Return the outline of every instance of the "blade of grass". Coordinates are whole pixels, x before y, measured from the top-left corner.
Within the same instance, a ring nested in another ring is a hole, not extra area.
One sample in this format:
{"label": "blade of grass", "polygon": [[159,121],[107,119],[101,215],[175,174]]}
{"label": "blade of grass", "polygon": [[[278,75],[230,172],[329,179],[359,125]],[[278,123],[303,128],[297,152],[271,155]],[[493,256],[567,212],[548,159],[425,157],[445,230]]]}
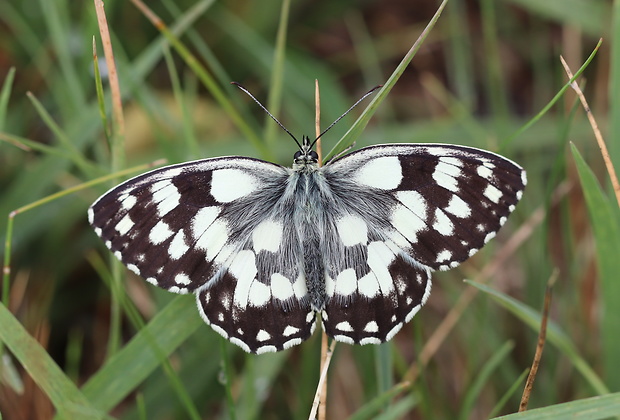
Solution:
{"label": "blade of grass", "polygon": [[49,398],[54,406],[63,417],[70,418],[83,418],[87,416],[91,418],[103,418],[106,416],[94,408],[85,396],[69,379],[52,359],[43,347],[27,332],[16,318],[10,312],[4,304],[0,304],[0,338],[18,360],[34,381]]}
{"label": "blade of grass", "polygon": [[492,409],[489,414],[488,418],[494,417],[508,402],[513,395],[516,395],[517,391],[521,388],[527,377],[529,369],[526,369],[514,382],[511,386],[506,392],[498,401]]}
{"label": "blade of grass", "polygon": [[467,387],[467,391],[464,397],[459,416],[460,419],[466,419],[473,418],[473,410],[477,399],[482,391],[484,386],[489,380],[493,371],[499,367],[502,361],[506,359],[514,347],[514,342],[508,341],[493,354],[483,365],[476,376],[472,384]]}
{"label": "blade of grass", "polygon": [[[363,420],[376,418],[376,416],[385,406],[387,404],[397,396],[410,389],[410,382],[404,382],[397,384],[390,389],[377,396],[357,410],[348,420]],[[414,398],[412,401],[412,407],[417,402]]]}
{"label": "blade of grass", "polygon": [[[126,345],[108,360],[106,364],[93,375],[82,388],[84,395],[100,410],[109,411],[135,390],[138,385],[161,364],[160,355],[168,356],[204,323],[196,313],[195,303],[185,296],[178,296],[167,305]],[[153,339],[159,351],[155,351],[151,346]]]}
{"label": "blade of grass", "polygon": [[501,146],[505,146],[511,143],[516,138],[530,128],[534,124],[540,120],[562,96],[566,90],[570,88],[572,83],[580,76],[594,58],[602,43],[602,38],[597,44],[588,58],[575,74],[558,92],[540,112],[512,134],[501,142]]}
{"label": "blade of grass", "polygon": [[593,2],[589,0],[547,0],[543,1],[535,0],[508,0],[512,3],[529,10],[535,15],[550,18],[562,24],[567,24],[578,27],[588,34],[595,37],[600,37],[602,28],[607,16],[610,16],[610,8],[606,2]]}
{"label": "blade of grass", "polygon": [[190,158],[195,158],[198,154],[198,146],[196,137],[193,128],[192,118],[189,109],[186,96],[183,91],[176,67],[173,59],[168,48],[164,48],[164,56],[171,82],[173,93],[176,100],[180,107],[183,131],[183,141],[185,145],[184,155]]}
{"label": "blade of grass", "polygon": [[617,362],[620,351],[620,317],[616,312],[620,306],[620,282],[618,282],[618,273],[620,273],[620,259],[618,255],[620,248],[620,228],[618,207],[606,197],[594,174],[585,162],[576,147],[571,143],[571,151],[576,164],[593,230],[596,244],[596,255],[602,304],[600,323],[603,350],[604,370],[607,383],[612,390],[620,390],[620,366]]}
{"label": "blade of grass", "polygon": [[367,125],[369,121],[405,70],[438,20],[448,0],[443,0],[432,18],[413,45],[404,57],[383,86],[378,92],[356,121],[325,157],[324,160],[327,161],[341,152],[354,143],[361,134]]}
{"label": "blade of grass", "polygon": [[[555,322],[549,320],[547,330],[547,343],[550,343],[563,352],[573,365],[582,375],[596,393],[601,394],[609,393],[609,390],[605,384],[594,371],[590,365],[581,357],[571,340]],[[541,317],[540,313],[528,306],[488,286],[475,282],[465,280],[466,283],[471,285],[481,291],[486,293],[521,320],[537,333],[540,327]]]}
{"label": "blade of grass", "polygon": [[[290,10],[290,0],[284,0],[282,3],[273,59],[272,69],[267,107],[273,115],[278,116],[281,106],[284,75],[284,68],[286,48],[287,33]],[[271,119],[268,115],[265,115],[265,123],[264,138],[266,143],[273,146],[276,139],[276,130],[280,129]]]}
{"label": "blade of grass", "polygon": [[86,160],[67,135],[56,122],[34,95],[28,91],[27,95],[39,115],[48,128],[49,128],[59,142],[60,146],[65,150],[69,157],[84,174],[92,173],[95,167],[92,163]]}
{"label": "blade of grass", "polygon": [[620,413],[620,393],[615,393],[555,405],[539,409],[535,409],[520,413],[497,417],[493,420],[563,420],[567,419],[576,420],[594,420],[614,418]]}
{"label": "blade of grass", "polygon": [[[212,76],[207,70],[178,38],[168,28],[162,20],[156,15],[140,0],[130,0],[151,22],[162,34],[190,68],[194,71],[205,87],[230,117],[233,122],[238,128],[266,159],[270,159],[271,155],[269,150],[247,123],[232,104],[225,93],[220,87]],[[206,8],[213,4],[214,0],[211,0],[200,3]]]}
{"label": "blade of grass", "polygon": [[12,66],[7,73],[3,83],[0,92],[0,133],[4,129],[7,112],[7,108],[13,85],[16,70]]}

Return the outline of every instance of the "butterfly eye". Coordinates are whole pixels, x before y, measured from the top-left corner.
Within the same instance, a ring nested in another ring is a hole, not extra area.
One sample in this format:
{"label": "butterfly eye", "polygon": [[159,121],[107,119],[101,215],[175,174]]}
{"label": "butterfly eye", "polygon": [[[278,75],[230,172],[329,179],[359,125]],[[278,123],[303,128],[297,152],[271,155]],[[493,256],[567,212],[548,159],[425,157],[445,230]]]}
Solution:
{"label": "butterfly eye", "polygon": [[312,161],[314,162],[318,162],[319,157],[316,151],[310,151],[309,155]]}
{"label": "butterfly eye", "polygon": [[302,155],[302,152],[300,151],[296,151],[298,152],[295,152],[294,156],[294,160],[297,161],[299,160]]}

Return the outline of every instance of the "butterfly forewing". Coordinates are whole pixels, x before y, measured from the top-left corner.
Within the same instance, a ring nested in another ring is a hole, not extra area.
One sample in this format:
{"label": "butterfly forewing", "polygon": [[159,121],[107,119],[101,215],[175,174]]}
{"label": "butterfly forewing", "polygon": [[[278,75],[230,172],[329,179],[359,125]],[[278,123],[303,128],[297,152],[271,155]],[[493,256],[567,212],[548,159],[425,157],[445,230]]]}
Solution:
{"label": "butterfly forewing", "polygon": [[372,146],[362,149],[334,162],[331,170],[342,174],[346,173],[367,187],[368,196],[382,195],[387,200],[396,199],[390,209],[389,220],[392,230],[390,237],[416,261],[435,270],[454,267],[471,256],[495,235],[520,199],[526,182],[525,173],[518,165],[498,155],[477,149],[451,145],[426,144],[412,145],[405,144]]}

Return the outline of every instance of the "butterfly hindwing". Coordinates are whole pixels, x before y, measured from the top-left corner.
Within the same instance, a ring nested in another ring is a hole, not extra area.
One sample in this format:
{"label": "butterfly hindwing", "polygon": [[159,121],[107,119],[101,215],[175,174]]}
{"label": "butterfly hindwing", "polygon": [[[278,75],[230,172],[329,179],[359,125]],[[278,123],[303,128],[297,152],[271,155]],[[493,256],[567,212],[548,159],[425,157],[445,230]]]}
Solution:
{"label": "butterfly hindwing", "polygon": [[112,189],[93,204],[89,212],[90,223],[109,249],[131,270],[153,284],[176,293],[196,292],[200,314],[215,330],[248,351],[256,352],[280,350],[300,342],[311,334],[316,316],[310,308],[305,281],[300,271],[300,247],[294,230],[281,201],[290,171],[277,165],[253,159],[233,157],[208,159],[158,169],[132,179]]}

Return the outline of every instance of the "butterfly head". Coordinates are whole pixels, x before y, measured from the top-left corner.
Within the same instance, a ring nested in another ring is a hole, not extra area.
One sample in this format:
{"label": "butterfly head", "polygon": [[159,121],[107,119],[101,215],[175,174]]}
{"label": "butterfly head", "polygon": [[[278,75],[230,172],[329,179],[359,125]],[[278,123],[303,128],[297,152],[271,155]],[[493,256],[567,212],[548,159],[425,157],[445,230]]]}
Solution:
{"label": "butterfly head", "polygon": [[318,162],[318,154],[312,148],[314,141],[312,144],[307,136],[303,136],[303,140],[300,146],[300,150],[294,154],[294,167],[299,167],[316,166]]}

